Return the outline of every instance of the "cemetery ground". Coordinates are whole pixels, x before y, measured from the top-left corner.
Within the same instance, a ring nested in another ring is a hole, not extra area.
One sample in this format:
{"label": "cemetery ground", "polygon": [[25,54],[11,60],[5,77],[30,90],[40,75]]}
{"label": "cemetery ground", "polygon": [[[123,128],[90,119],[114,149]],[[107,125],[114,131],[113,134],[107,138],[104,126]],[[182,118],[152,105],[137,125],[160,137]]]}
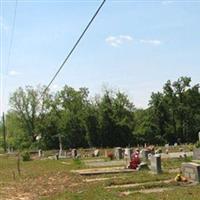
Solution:
{"label": "cemetery ground", "polygon": [[[76,159],[71,159],[71,158],[55,160],[47,159],[40,159],[36,158],[31,161],[24,162],[20,161],[20,171],[21,175],[18,174],[17,167],[17,157],[14,155],[0,154],[0,199],[3,200],[113,200],[122,199],[126,200],[133,199],[139,200],[148,199],[163,199],[175,200],[173,199],[190,200],[199,199],[199,195],[200,185],[198,184],[187,182],[175,182],[174,179],[179,171],[182,162],[190,162],[192,158],[191,157],[183,158],[162,158],[162,167],[163,173],[159,174],[153,174],[149,171],[144,170],[140,171],[134,171],[127,173],[105,174],[82,176],[77,173],[74,173],[74,170],[78,170],[95,168],[96,169],[103,168],[124,167],[123,161],[115,161],[112,166],[106,157],[101,156],[95,158],[87,157]],[[88,163],[105,163],[91,167]]]}

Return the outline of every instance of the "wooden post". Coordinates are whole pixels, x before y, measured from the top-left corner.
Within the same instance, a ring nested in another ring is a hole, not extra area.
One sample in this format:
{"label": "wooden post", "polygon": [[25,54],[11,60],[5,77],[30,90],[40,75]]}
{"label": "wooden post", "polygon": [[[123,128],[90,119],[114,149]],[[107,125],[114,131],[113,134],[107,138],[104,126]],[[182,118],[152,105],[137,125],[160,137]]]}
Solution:
{"label": "wooden post", "polygon": [[18,151],[17,158],[17,168],[18,174],[20,177],[21,173],[20,162],[20,153]]}
{"label": "wooden post", "polygon": [[4,111],[3,114],[2,118],[3,124],[3,141],[4,145],[3,143],[4,152],[6,153],[7,149],[6,140],[6,129],[5,122]]}

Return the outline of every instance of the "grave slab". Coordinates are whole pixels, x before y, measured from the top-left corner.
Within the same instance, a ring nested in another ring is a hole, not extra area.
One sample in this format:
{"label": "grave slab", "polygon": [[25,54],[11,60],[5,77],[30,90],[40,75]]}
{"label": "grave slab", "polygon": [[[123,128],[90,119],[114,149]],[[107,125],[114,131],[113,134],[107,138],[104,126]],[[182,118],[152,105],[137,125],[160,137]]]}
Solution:
{"label": "grave slab", "polygon": [[189,162],[191,163],[182,163],[181,168],[181,170],[183,174],[183,176],[190,180],[194,181],[199,183],[200,181],[200,164]]}

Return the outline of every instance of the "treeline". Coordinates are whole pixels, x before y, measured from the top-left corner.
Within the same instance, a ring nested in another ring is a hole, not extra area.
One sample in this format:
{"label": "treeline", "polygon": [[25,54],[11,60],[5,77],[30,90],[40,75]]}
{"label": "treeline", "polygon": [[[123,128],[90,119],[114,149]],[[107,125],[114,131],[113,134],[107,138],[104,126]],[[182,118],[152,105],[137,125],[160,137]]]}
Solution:
{"label": "treeline", "polygon": [[200,88],[199,84],[191,86],[191,79],[187,77],[180,77],[176,82],[167,81],[163,88],[163,92],[152,93],[149,103],[148,109],[137,109],[129,99],[127,95],[120,91],[114,92],[109,90],[105,90],[102,96],[97,96],[91,100],[89,97],[89,92],[87,88],[81,88],[77,90],[71,87],[65,86],[61,90],[54,93],[47,91],[43,96],[42,93],[45,87],[37,87],[37,89],[27,86],[25,89],[19,88],[13,93],[10,99],[10,105],[12,109],[8,111],[6,116],[7,138],[8,146],[18,149],[29,148],[58,149],[61,142],[64,148],[83,147],[110,147],[119,146],[124,147],[147,143],[147,144],[182,143],[196,142],[200,128]]}

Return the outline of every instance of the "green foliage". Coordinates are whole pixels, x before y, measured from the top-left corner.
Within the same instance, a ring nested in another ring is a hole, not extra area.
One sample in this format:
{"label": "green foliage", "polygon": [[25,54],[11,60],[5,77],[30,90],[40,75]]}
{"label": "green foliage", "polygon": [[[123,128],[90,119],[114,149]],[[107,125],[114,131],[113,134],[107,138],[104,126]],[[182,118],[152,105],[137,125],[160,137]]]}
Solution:
{"label": "green foliage", "polygon": [[[21,88],[17,89],[11,96],[10,103],[12,109],[8,112],[6,117],[7,133],[7,140],[8,146],[19,150],[28,148],[41,149],[57,149],[62,146],[64,148],[87,147],[110,147],[119,146],[123,147],[146,143],[151,144],[161,144],[178,142],[179,143],[194,143],[197,139],[197,134],[200,129],[200,87],[198,84],[190,87],[191,79],[187,77],[182,77],[173,82],[169,81],[165,84],[162,91],[156,93],[152,93],[149,103],[148,109],[136,109],[126,94],[119,91],[115,92],[107,89],[105,89],[102,95],[92,100],[89,99],[89,92],[87,88],[83,88],[75,89],[71,87],[65,86],[59,91],[55,93],[47,92],[43,99],[40,99],[41,93],[44,87],[39,86],[35,88],[28,86],[25,89]],[[36,139],[38,135],[42,135],[40,140]]]}
{"label": "green foliage", "polygon": [[195,144],[196,149],[197,148],[200,148],[200,141],[197,141]]}
{"label": "green foliage", "polygon": [[30,161],[31,160],[30,153],[27,151],[23,151],[25,152],[22,152],[21,156],[23,161]]}

